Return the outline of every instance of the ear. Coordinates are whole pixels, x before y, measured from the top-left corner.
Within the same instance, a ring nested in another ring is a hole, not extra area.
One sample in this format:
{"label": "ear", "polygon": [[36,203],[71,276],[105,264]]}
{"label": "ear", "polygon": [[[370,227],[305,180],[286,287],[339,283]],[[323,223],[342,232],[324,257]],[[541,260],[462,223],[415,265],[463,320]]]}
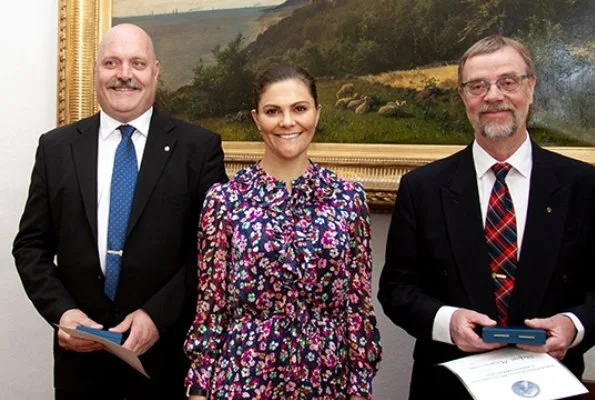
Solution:
{"label": "ear", "polygon": [[157,82],[160,71],[160,63],[157,59],[155,62],[155,69],[154,78]]}
{"label": "ear", "polygon": [[316,107],[316,120],[315,127],[318,124],[321,113],[322,105],[320,104],[319,103]]}
{"label": "ear", "polygon": [[261,131],[259,120],[259,115],[256,109],[252,109],[251,111],[251,115],[254,122],[257,127],[258,131]]}
{"label": "ear", "polygon": [[537,77],[535,75],[528,77],[528,84],[529,104],[532,104],[533,102],[535,86],[536,86],[536,81]]}

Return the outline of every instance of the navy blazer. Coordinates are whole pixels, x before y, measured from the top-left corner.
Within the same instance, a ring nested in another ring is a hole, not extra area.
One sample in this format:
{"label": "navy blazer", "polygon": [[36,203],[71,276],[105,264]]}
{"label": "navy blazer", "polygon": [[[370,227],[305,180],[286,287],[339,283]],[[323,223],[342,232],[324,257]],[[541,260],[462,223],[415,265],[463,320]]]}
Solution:
{"label": "navy blazer", "polygon": [[[378,297],[387,316],[395,323],[417,339],[414,352],[414,375],[412,379],[412,392],[429,382],[418,375],[427,375],[434,364],[467,355],[452,345],[431,340],[434,317],[441,306],[447,305],[475,310],[498,320],[494,299],[471,146],[458,153],[414,170],[402,177],[388,235],[385,264],[380,280]],[[509,325],[522,325],[525,318],[546,317],[565,311],[573,312],[585,327],[585,337],[580,345],[570,350],[563,361],[578,377],[584,370],[582,354],[593,345],[595,338],[595,267],[595,167],[546,150],[532,143],[533,159],[526,226],[517,271],[515,286],[509,305]],[[448,388],[449,382],[437,382],[436,389],[443,383]]]}
{"label": "navy blazer", "polygon": [[[128,229],[117,293],[113,302],[103,294],[104,277],[100,265],[97,244],[97,158],[99,114],[44,134],[40,138],[27,201],[13,249],[13,253],[24,288],[36,308],[49,323],[56,323],[67,309],[79,308],[91,318],[107,327],[115,326],[129,313],[141,308],[149,314],[159,330],[161,340],[141,358],[149,374],[158,379],[160,371],[171,366],[168,352],[181,353],[184,334],[191,322],[196,300],[196,237],[199,214],[207,189],[215,182],[226,180],[220,137],[214,133],[162,114],[154,109],[140,169]],[[54,343],[55,387],[70,390],[89,390],[102,384],[102,354],[84,354],[67,351]]]}

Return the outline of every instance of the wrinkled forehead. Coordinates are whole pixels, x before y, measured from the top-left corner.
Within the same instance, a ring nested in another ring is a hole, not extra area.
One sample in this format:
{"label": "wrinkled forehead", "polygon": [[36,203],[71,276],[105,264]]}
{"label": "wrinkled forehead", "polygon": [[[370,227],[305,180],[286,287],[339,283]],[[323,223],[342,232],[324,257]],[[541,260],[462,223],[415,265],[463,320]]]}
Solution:
{"label": "wrinkled forehead", "polygon": [[521,55],[513,47],[504,47],[493,52],[475,55],[467,59],[462,69],[462,77],[464,81],[479,79],[496,79],[501,76],[509,74],[523,74],[527,73],[527,66]]}

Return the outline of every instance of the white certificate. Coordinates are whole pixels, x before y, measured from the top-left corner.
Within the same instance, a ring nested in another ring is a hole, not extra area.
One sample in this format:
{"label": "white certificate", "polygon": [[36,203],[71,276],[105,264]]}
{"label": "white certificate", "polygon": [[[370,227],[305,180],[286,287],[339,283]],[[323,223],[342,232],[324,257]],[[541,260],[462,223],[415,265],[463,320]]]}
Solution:
{"label": "white certificate", "polygon": [[55,325],[67,333],[75,337],[98,342],[104,345],[104,349],[117,357],[146,377],[150,379],[139,358],[135,353],[111,341],[94,334],[57,325]]}
{"label": "white certificate", "polygon": [[584,385],[564,366],[548,354],[529,352],[512,347],[507,347],[489,352],[466,357],[440,364],[453,372],[463,383],[473,398],[477,400],[515,400],[530,399],[553,400],[581,394],[589,392]]}

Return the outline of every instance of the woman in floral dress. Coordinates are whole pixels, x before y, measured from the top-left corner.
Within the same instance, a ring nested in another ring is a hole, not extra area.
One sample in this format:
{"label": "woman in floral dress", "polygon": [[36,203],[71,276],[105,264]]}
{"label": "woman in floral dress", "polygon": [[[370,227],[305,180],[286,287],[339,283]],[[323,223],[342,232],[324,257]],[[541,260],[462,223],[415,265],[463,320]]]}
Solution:
{"label": "woman in floral dress", "polygon": [[256,107],[251,114],[264,140],[265,150],[261,162],[241,171],[228,183],[214,185],[207,195],[200,222],[199,245],[199,293],[195,319],[185,342],[185,350],[192,363],[185,382],[191,399],[350,400],[371,399],[372,381],[382,354],[371,299],[371,273],[370,222],[364,191],[359,184],[345,181],[332,172],[310,161],[306,155],[321,113],[314,80],[305,70],[295,66],[281,65],[269,69],[258,80],[254,91]]}

